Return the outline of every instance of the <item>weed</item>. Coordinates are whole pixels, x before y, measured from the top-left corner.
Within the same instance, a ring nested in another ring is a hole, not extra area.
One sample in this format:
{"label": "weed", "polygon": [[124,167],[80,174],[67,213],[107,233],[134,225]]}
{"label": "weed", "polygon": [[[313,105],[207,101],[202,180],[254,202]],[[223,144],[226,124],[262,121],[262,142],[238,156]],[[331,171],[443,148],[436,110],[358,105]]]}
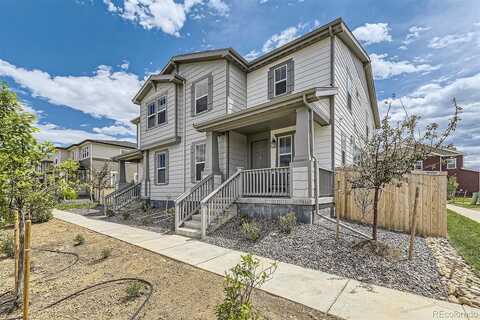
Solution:
{"label": "weed", "polygon": [[85,242],[85,237],[81,234],[77,234],[74,238],[74,245],[77,246],[83,245]]}
{"label": "weed", "polygon": [[260,237],[260,229],[258,225],[255,221],[251,221],[251,222],[244,221],[241,226],[242,230],[242,231],[247,238],[248,239],[252,241],[257,241]]}
{"label": "weed", "polygon": [[129,284],[126,289],[127,297],[127,299],[132,300],[141,296],[142,294],[142,290],[143,286],[140,282],[136,281]]}
{"label": "weed", "polygon": [[296,216],[294,212],[291,212],[279,217],[279,222],[280,230],[284,233],[290,234],[292,231],[297,222]]}
{"label": "weed", "polygon": [[14,243],[14,241],[13,236],[9,235],[7,235],[0,238],[0,253],[2,253],[8,258],[13,258],[15,254]]}
{"label": "weed", "polygon": [[104,260],[110,257],[112,252],[112,249],[107,247],[101,250],[101,260]]}

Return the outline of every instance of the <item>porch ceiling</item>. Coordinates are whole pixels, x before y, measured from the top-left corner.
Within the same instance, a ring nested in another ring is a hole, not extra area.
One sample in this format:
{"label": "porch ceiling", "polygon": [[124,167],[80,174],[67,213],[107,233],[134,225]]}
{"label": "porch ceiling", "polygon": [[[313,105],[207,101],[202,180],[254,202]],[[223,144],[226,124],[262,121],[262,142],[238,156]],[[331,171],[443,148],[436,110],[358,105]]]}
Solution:
{"label": "porch ceiling", "polygon": [[[300,107],[305,106],[304,96],[308,104],[317,101],[322,98],[336,94],[336,88],[312,88],[307,90],[290,95],[274,99],[266,103],[237,112],[218,117],[204,122],[194,124],[194,127],[201,132],[211,131],[224,132],[232,130],[244,133],[251,133],[280,128],[296,124],[296,115],[295,110]],[[314,114],[314,120],[322,125],[329,125],[329,115],[322,112],[317,108],[313,108]]]}

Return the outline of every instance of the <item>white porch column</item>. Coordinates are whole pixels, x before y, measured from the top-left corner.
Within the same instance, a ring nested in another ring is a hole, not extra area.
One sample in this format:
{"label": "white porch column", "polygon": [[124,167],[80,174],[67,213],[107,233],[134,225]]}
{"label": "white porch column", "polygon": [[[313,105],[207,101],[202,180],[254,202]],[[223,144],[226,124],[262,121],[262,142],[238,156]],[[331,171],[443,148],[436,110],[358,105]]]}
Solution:
{"label": "white porch column", "polygon": [[310,151],[310,131],[309,110],[305,107],[296,108],[296,129],[294,143],[295,153],[293,161],[291,164],[292,197],[297,198],[308,198],[313,197],[313,162]]}
{"label": "white porch column", "polygon": [[125,160],[120,160],[119,163],[119,185],[120,187],[126,184],[126,165]]}
{"label": "white porch column", "polygon": [[206,153],[206,163],[205,174],[209,174],[213,173],[215,175],[220,174],[219,164],[218,143],[218,136],[216,132],[207,132]]}

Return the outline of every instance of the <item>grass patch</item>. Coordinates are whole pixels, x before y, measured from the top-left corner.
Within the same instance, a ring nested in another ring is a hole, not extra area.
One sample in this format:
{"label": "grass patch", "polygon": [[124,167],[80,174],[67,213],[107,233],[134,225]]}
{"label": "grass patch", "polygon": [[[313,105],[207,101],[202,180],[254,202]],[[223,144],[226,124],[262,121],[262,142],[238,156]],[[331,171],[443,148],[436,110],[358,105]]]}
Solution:
{"label": "grass patch", "polygon": [[466,208],[475,210],[480,211],[480,205],[472,205],[471,202],[472,198],[457,197],[453,200],[448,202],[451,204]]}
{"label": "grass patch", "polygon": [[67,202],[65,203],[58,203],[56,206],[56,208],[61,210],[76,209],[95,208],[97,205],[97,203],[89,202],[74,203],[76,202],[69,203]]}
{"label": "grass patch", "polygon": [[452,244],[463,257],[467,263],[471,265],[477,272],[480,272],[480,224],[470,219],[460,215],[451,210],[447,210],[448,228],[448,237]]}

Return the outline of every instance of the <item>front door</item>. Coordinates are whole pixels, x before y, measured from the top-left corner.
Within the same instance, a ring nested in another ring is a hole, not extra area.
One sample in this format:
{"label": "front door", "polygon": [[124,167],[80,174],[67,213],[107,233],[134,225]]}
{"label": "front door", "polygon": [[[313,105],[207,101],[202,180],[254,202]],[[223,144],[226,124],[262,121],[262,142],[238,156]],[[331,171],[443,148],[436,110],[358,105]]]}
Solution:
{"label": "front door", "polygon": [[268,143],[268,139],[263,139],[265,140],[261,140],[253,142],[252,143],[251,147],[252,161],[252,169],[266,168],[270,167],[269,162],[268,151],[269,153]]}

